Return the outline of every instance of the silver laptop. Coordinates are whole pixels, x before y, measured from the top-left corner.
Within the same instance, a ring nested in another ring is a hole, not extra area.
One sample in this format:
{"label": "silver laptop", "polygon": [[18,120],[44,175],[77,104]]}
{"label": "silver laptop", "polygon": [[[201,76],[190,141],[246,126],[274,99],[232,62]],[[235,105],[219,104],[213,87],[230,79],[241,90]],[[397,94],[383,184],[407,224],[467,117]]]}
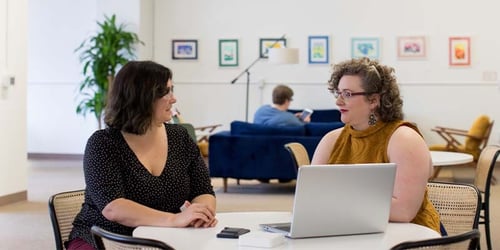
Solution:
{"label": "silver laptop", "polygon": [[292,221],[283,223],[260,224],[261,228],[267,231],[285,233],[286,237],[296,238],[316,237],[384,232],[388,223],[396,169],[396,163],[372,163],[368,164],[347,164],[313,165],[300,167],[296,185],[293,209]]}

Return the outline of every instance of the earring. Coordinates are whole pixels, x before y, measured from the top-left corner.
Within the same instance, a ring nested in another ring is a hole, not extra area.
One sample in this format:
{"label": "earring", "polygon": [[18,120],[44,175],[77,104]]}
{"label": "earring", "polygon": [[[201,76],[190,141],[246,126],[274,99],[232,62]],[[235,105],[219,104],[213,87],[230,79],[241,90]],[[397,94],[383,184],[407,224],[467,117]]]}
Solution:
{"label": "earring", "polygon": [[368,123],[370,126],[374,126],[376,124],[377,120],[375,115],[374,112],[371,112],[370,116],[369,114],[369,119]]}

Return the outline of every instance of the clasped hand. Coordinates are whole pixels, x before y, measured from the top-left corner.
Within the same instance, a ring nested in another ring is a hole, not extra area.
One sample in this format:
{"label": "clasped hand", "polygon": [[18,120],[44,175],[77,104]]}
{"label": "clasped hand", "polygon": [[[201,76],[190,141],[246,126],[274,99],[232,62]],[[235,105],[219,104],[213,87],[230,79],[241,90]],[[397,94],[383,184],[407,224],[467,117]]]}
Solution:
{"label": "clasped hand", "polygon": [[207,227],[214,227],[218,222],[215,216],[215,212],[208,205],[200,203],[190,203],[189,201],[185,201],[184,205],[181,208],[181,213],[177,214],[177,221],[183,226],[191,226],[197,228],[202,227],[206,228]]}

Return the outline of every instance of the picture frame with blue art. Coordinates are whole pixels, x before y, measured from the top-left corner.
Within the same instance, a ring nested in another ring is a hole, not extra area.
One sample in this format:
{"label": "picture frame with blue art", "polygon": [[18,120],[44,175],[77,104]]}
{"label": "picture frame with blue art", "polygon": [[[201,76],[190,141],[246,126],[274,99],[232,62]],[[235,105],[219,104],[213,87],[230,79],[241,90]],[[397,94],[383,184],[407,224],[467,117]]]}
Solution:
{"label": "picture frame with blue art", "polygon": [[380,39],[378,38],[352,38],[351,41],[351,54],[352,58],[369,57],[367,58],[379,60],[380,55]]}
{"label": "picture frame with blue art", "polygon": [[172,40],[172,59],[177,60],[194,60],[198,59],[198,46],[197,40]]}

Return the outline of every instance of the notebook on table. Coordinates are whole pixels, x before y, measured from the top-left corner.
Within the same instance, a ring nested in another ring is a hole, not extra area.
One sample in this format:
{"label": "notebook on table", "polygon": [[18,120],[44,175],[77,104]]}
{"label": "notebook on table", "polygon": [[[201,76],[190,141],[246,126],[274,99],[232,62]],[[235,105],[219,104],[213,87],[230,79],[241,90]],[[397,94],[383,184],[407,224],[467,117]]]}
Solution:
{"label": "notebook on table", "polygon": [[346,164],[312,165],[299,168],[295,192],[292,218],[292,222],[261,224],[260,227],[266,231],[283,233],[290,238],[301,238],[356,234],[377,233],[383,232],[388,224],[391,201],[393,191],[396,167],[395,163],[370,163],[368,164]]}

